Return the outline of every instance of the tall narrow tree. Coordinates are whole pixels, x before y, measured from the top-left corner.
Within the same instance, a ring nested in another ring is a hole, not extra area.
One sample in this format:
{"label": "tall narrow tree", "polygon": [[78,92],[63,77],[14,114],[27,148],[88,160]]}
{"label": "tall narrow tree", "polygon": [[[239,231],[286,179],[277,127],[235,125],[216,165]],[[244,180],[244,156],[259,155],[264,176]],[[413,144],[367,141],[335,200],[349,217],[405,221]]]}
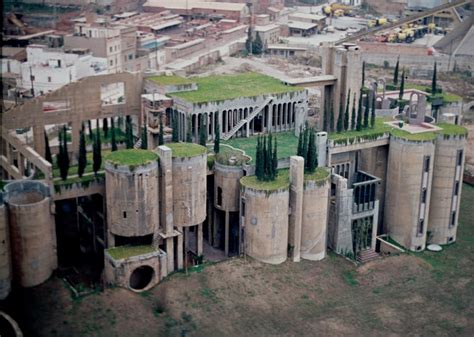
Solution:
{"label": "tall narrow tree", "polygon": [[134,146],[133,133],[131,117],[127,115],[126,118],[126,130],[125,134],[126,140],[126,148],[128,149],[132,149]]}
{"label": "tall narrow tree", "polygon": [[277,139],[275,138],[273,153],[272,158],[272,179],[275,179],[278,174],[278,169],[277,171],[278,166],[278,162],[277,145]]}
{"label": "tall narrow tree", "polygon": [[148,149],[148,135],[147,126],[146,123],[142,129],[141,145],[141,149]]}
{"label": "tall narrow tree", "polygon": [[255,173],[258,180],[263,180],[263,166],[262,147],[262,140],[261,136],[258,136],[257,140],[256,151],[256,169]]}
{"label": "tall narrow tree", "polygon": [[159,145],[163,145],[164,143],[164,129],[163,120],[163,116],[164,115],[160,114],[159,129],[159,136],[158,143]]}
{"label": "tall narrow tree", "polygon": [[366,93],[365,102],[364,117],[363,126],[364,128],[368,128],[369,126],[370,106],[370,91]]}
{"label": "tall narrow tree", "polygon": [[179,118],[176,112],[173,116],[172,125],[172,142],[179,142]]}
{"label": "tall narrow tree", "polygon": [[111,150],[113,151],[117,151],[116,131],[115,126],[115,122],[113,116],[111,119]]}
{"label": "tall narrow tree", "polygon": [[257,31],[255,40],[253,41],[252,48],[252,53],[256,55],[258,55],[262,54],[263,50],[263,43],[259,33]]}
{"label": "tall narrow tree", "polygon": [[307,172],[311,173],[315,172],[316,169],[318,164],[317,157],[317,150],[315,142],[315,133],[313,129],[312,130],[311,128],[308,142],[309,142],[308,146],[307,165],[305,165],[307,169]]}
{"label": "tall narrow tree", "polygon": [[187,123],[187,129],[186,138],[186,142],[191,143],[193,142],[192,129],[192,125],[191,118],[188,118]]}
{"label": "tall narrow tree", "polygon": [[304,158],[303,150],[303,146],[304,134],[303,128],[301,125],[298,139],[297,152],[297,156],[300,156]]}
{"label": "tall narrow tree", "polygon": [[217,123],[215,131],[214,144],[214,153],[217,154],[220,152],[220,130],[219,123]]}
{"label": "tall narrow tree", "polygon": [[306,163],[307,160],[308,148],[309,132],[309,128],[306,126],[304,130],[303,136],[302,149],[302,156],[304,159]]}
{"label": "tall narrow tree", "polygon": [[354,93],[354,94],[351,116],[351,130],[355,130],[356,128],[356,93]]}
{"label": "tall narrow tree", "polygon": [[344,125],[343,124],[343,109],[342,96],[339,102],[339,111],[337,121],[336,129],[337,133],[341,133],[343,130]]}
{"label": "tall narrow tree", "polygon": [[362,113],[363,115],[362,106],[362,102],[363,98],[362,93],[362,88],[360,91],[358,105],[357,118],[356,129],[357,131],[361,131],[362,129]]}
{"label": "tall narrow tree", "polygon": [[93,136],[92,125],[91,120],[88,120],[88,127],[89,135],[89,139],[92,140],[94,135]]}
{"label": "tall narrow tree", "polygon": [[398,55],[397,60],[394,71],[393,83],[396,87],[398,83],[399,69],[399,57]]}
{"label": "tall narrow tree", "polygon": [[334,107],[332,103],[333,102],[330,102],[329,107],[330,118],[329,121],[329,131],[332,132],[335,130],[335,120],[334,111]]}
{"label": "tall narrow tree", "polygon": [[108,133],[109,129],[108,124],[108,119],[106,118],[104,118],[102,122],[103,122],[103,126],[104,138],[108,138]]}
{"label": "tall narrow tree", "polygon": [[372,106],[371,115],[370,124],[371,128],[375,128],[376,110],[376,94],[374,90],[372,93]]}
{"label": "tall narrow tree", "polygon": [[326,102],[324,103],[323,112],[323,131],[329,132],[329,121],[328,102]]}
{"label": "tall narrow tree", "polygon": [[399,113],[402,113],[403,111],[404,105],[403,107],[401,100],[402,102],[404,94],[405,76],[405,71],[403,68],[402,73],[402,75],[400,87],[399,96]]}
{"label": "tall narrow tree", "polygon": [[434,66],[432,79],[431,90],[431,94],[434,95],[437,93],[437,64],[435,61]]}
{"label": "tall narrow tree", "polygon": [[362,68],[362,80],[361,87],[362,91],[364,89],[365,81],[365,65],[366,67],[365,61],[363,61]]}
{"label": "tall narrow tree", "polygon": [[101,143],[100,128],[96,128],[96,134],[94,138],[93,151],[93,170],[96,175],[99,170],[100,170],[102,162]]}
{"label": "tall narrow tree", "polygon": [[58,153],[56,157],[57,166],[59,169],[61,178],[64,180],[65,178],[63,177],[64,165],[64,154],[63,143],[62,138],[63,140],[63,133],[61,128],[58,133]]}
{"label": "tall narrow tree", "polygon": [[203,146],[206,146],[207,136],[207,125],[205,122],[205,120],[203,114],[201,114],[200,119],[199,138],[199,144]]}
{"label": "tall narrow tree", "polygon": [[49,140],[46,131],[44,131],[45,150],[45,158],[48,162],[52,164],[53,162],[51,151],[49,143]]}
{"label": "tall narrow tree", "polygon": [[87,165],[87,154],[85,136],[84,132],[84,128],[82,128],[80,132],[79,150],[78,157],[78,172],[77,172],[79,177],[82,177],[84,172]]}
{"label": "tall narrow tree", "polygon": [[350,88],[347,95],[345,110],[344,117],[344,129],[345,131],[349,130],[349,118],[350,120],[349,114],[350,96],[351,90],[350,92]]}
{"label": "tall narrow tree", "polygon": [[67,143],[67,133],[66,126],[63,126],[63,130],[62,143],[63,141],[62,148],[62,157],[63,155],[62,162],[62,168],[60,172],[63,180],[66,180],[67,178],[70,165],[68,150]]}
{"label": "tall narrow tree", "polygon": [[253,42],[252,39],[252,35],[251,26],[249,26],[248,29],[247,34],[247,38],[245,43],[246,49],[246,51],[250,54],[252,54],[252,46]]}

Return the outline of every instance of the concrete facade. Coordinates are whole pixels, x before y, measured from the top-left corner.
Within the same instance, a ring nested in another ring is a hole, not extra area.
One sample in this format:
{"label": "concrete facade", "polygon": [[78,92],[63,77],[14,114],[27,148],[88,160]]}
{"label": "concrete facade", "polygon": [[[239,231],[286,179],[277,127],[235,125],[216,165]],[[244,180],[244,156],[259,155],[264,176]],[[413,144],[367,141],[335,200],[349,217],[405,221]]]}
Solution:
{"label": "concrete facade", "polygon": [[12,272],[11,260],[10,241],[9,225],[8,220],[7,209],[3,202],[3,196],[0,192],[0,301],[6,298],[10,292],[11,288]]}

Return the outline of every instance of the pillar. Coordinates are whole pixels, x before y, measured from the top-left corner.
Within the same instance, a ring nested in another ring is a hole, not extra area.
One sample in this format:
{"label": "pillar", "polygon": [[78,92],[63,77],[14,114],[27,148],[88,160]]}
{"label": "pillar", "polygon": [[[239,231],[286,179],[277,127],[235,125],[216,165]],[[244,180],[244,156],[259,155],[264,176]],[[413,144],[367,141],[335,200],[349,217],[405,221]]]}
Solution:
{"label": "pillar", "polygon": [[290,156],[290,206],[292,211],[289,220],[289,243],[293,248],[292,257],[294,262],[300,262],[301,246],[301,231],[302,223],[303,201],[304,170],[304,161],[303,157],[297,156]]}
{"label": "pillar", "polygon": [[167,269],[168,273],[174,271],[174,236],[170,237],[169,236],[166,240],[166,244],[167,262]]}
{"label": "pillar", "polygon": [[197,235],[196,244],[197,242],[196,252],[198,256],[202,256],[203,254],[203,225],[202,223],[197,225]]}
{"label": "pillar", "polygon": [[183,230],[184,229],[180,228],[180,235],[178,235],[177,240],[177,268],[178,270],[183,269],[183,234],[184,236]]}
{"label": "pillar", "polygon": [[229,212],[227,211],[225,211],[225,234],[224,232],[225,240],[225,247],[224,252],[225,250],[225,256],[227,257],[229,253]]}

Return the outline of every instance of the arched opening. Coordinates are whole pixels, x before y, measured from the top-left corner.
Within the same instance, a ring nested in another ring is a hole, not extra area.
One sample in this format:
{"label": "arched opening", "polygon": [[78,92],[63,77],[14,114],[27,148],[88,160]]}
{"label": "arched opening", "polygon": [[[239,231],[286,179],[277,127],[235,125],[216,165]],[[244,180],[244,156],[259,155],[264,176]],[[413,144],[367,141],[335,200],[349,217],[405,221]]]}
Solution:
{"label": "arched opening", "polygon": [[139,291],[144,289],[148,287],[152,280],[154,276],[154,271],[152,267],[148,266],[140,266],[133,271],[130,277],[129,285],[132,290],[136,290]]}

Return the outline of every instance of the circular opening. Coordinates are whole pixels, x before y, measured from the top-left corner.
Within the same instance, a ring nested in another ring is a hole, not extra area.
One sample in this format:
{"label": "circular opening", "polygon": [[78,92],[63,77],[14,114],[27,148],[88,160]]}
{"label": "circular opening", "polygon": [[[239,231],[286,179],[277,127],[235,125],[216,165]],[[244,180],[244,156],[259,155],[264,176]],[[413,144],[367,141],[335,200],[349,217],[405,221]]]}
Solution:
{"label": "circular opening", "polygon": [[143,290],[149,285],[153,278],[154,274],[154,269],[149,266],[142,266],[137,268],[132,272],[132,273],[130,277],[130,282],[129,282],[131,290]]}

